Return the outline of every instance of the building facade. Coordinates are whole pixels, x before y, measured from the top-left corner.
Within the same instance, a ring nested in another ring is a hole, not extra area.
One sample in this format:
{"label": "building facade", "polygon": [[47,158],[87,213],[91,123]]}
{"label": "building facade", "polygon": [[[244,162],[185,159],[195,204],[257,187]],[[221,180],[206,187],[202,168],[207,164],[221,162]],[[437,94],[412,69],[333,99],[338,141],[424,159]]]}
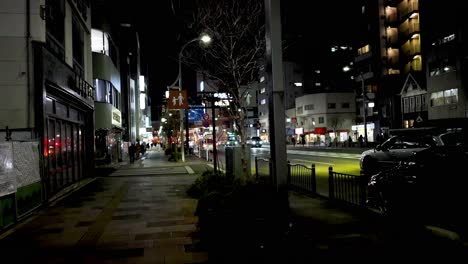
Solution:
{"label": "building facade", "polygon": [[[400,93],[406,91],[403,87],[410,73],[422,89],[426,90],[421,44],[419,0],[388,0],[370,1],[363,1],[362,10],[362,21],[359,35],[364,37],[359,40],[355,61],[354,75],[358,82],[355,86],[363,86],[364,96],[360,108],[368,108],[363,104],[370,101],[374,103],[373,111],[368,114],[366,121],[371,123],[379,132],[391,128],[398,128],[412,121],[403,119]],[[364,121],[361,116],[360,122]]]}
{"label": "building facade", "polygon": [[[4,26],[0,28],[0,89],[4,95],[0,99],[0,126],[4,129],[7,125],[12,132],[9,140],[37,141],[41,180],[18,189],[17,195],[21,194],[21,188],[26,188],[26,195],[16,201],[29,208],[42,202],[54,199],[67,187],[93,174],[94,161],[94,89],[92,85],[91,24],[90,1],[56,1],[42,0],[18,1],[8,0],[0,2],[0,11]],[[25,202],[26,196],[39,199]],[[19,209],[22,213],[31,208]]]}
{"label": "building facade", "polygon": [[425,75],[427,79],[427,89],[428,119],[433,120],[456,119],[464,119],[468,118],[467,89],[467,69],[466,55],[468,51],[468,43],[464,38],[468,33],[468,23],[464,18],[466,9],[458,1],[449,1],[440,6],[430,1],[426,1],[421,7],[421,13],[428,19],[422,19],[421,27],[424,32],[424,53],[426,54],[427,64]]}
{"label": "building facade", "polygon": [[[355,93],[318,93],[316,94],[309,94],[296,98],[295,117],[290,116],[292,123],[295,123],[295,142],[307,144],[323,144],[327,145],[333,142],[345,142],[349,136],[356,138],[364,132],[351,130],[356,123],[355,102]],[[288,115],[293,115],[289,111]],[[369,135],[373,131],[368,131]]]}

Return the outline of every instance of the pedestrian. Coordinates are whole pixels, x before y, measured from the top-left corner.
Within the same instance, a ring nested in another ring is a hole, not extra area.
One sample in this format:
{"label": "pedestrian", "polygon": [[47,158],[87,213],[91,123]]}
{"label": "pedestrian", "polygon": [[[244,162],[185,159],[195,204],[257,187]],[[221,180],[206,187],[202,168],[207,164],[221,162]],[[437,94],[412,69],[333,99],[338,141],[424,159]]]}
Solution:
{"label": "pedestrian", "polygon": [[362,149],[363,146],[363,138],[362,134],[361,134],[358,139],[359,145]]}
{"label": "pedestrian", "polygon": [[134,142],[133,144],[132,142],[128,149],[129,156],[130,160],[130,163],[134,163],[135,159],[135,155],[136,149]]}
{"label": "pedestrian", "polygon": [[353,141],[352,142],[352,137],[350,136],[348,136],[348,146],[351,147],[352,147]]}
{"label": "pedestrian", "polygon": [[140,158],[140,154],[142,149],[141,148],[140,142],[138,140],[135,146],[135,158],[138,159]]}
{"label": "pedestrian", "polygon": [[296,141],[295,137],[291,137],[293,138],[291,139],[294,147],[296,145]]}

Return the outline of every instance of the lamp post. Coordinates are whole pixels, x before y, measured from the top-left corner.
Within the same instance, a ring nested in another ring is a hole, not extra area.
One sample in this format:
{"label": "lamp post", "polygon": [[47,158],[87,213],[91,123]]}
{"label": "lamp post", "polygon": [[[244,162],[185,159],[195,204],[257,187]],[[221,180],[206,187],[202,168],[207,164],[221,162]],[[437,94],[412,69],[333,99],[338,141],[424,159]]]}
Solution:
{"label": "lamp post", "polygon": [[[178,55],[178,76],[177,80],[170,86],[173,87],[178,81],[178,88],[180,92],[182,89],[182,55],[185,48],[191,43],[198,41],[200,41],[206,44],[210,43],[212,38],[208,35],[204,34],[199,37],[193,39],[185,43],[181,48]],[[181,152],[181,156],[182,162],[185,162],[185,154],[184,145],[185,145],[183,136],[184,132],[183,111],[184,110],[180,109],[180,132]],[[187,114],[187,118],[188,120],[188,116]]]}
{"label": "lamp post", "polygon": [[363,113],[364,131],[364,145],[366,148],[368,144],[367,127],[367,121],[366,123],[367,115],[367,102],[365,92],[365,88],[364,79],[362,73],[363,72],[360,72],[361,84],[362,93],[363,103]]}
{"label": "lamp post", "polygon": [[[366,122],[367,116],[367,102],[366,98],[365,87],[364,78],[362,72],[359,72],[359,74],[361,81],[361,86],[363,105],[363,112],[364,132],[364,144],[367,148],[368,143],[367,128],[367,120]],[[347,66],[343,67],[343,72],[347,72],[351,70],[351,68],[352,67]]]}

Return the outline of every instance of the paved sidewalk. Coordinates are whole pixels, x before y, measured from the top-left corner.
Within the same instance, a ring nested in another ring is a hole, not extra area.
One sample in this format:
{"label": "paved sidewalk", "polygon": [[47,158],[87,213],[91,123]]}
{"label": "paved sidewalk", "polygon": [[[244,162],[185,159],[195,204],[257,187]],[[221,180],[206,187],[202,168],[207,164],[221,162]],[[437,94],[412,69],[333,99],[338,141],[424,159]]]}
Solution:
{"label": "paved sidewalk", "polygon": [[[143,160],[140,168],[159,169],[166,167],[182,168],[184,172],[170,173],[139,176],[99,177],[94,181],[51,207],[44,209],[26,224],[17,227],[17,231],[0,241],[1,260],[7,263],[197,263],[207,260],[206,252],[195,252],[193,233],[196,229],[197,219],[194,215],[196,200],[186,197],[185,190],[195,179],[197,174],[190,174],[186,168],[187,164],[165,162],[164,154],[149,151],[149,160]],[[204,163],[193,164],[200,172]]]}
{"label": "paved sidewalk", "polygon": [[[185,193],[186,188],[207,168],[207,162],[194,156],[188,157],[185,163],[168,162],[164,153],[150,150],[143,161],[119,169],[105,177],[98,177],[95,181],[52,206],[44,209],[28,222],[17,227],[15,232],[0,241],[0,257],[4,263],[209,263],[209,254],[199,247],[197,233],[196,200],[188,198]],[[289,201],[291,212],[291,228],[281,248],[274,253],[282,257],[283,263],[309,263],[319,260],[331,261],[339,259],[362,261],[394,259],[400,261],[409,257],[431,257],[435,255],[443,255],[448,259],[459,257],[466,259],[466,247],[455,235],[436,229],[427,229],[411,224],[411,219],[400,221],[383,218],[368,211],[333,203],[323,198],[312,197],[290,192]],[[246,254],[232,249],[231,254],[239,255]]]}

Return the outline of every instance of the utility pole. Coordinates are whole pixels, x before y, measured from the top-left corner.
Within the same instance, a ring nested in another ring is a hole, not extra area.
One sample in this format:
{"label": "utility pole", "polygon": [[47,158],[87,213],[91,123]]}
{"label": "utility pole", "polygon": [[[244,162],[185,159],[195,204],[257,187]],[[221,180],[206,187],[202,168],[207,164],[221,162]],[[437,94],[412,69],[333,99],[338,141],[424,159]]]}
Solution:
{"label": "utility pole", "polygon": [[278,192],[286,189],[287,185],[287,160],[285,140],[285,123],[284,98],[284,84],[282,62],[283,64],[282,53],[281,22],[280,7],[280,0],[265,0],[266,28],[266,59],[265,68],[267,75],[267,84],[269,96],[268,98],[269,108],[269,123],[271,148],[270,150],[272,163],[272,175],[276,182]]}

